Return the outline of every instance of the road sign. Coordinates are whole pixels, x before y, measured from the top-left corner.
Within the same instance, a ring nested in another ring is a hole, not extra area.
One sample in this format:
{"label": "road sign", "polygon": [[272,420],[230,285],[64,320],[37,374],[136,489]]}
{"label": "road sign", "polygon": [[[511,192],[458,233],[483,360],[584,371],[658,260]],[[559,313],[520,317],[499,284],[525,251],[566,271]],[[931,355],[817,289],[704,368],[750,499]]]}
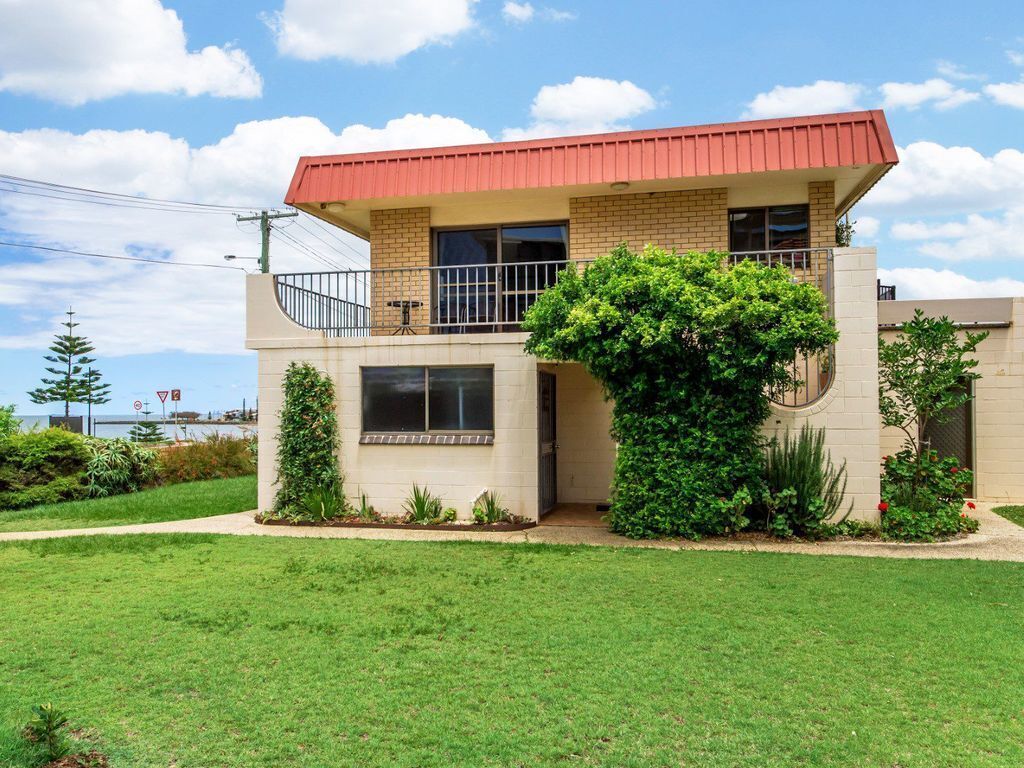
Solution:
{"label": "road sign", "polygon": [[134,409],[137,411],[141,411],[143,406],[142,402],[138,400],[135,400],[133,404]]}
{"label": "road sign", "polygon": [[162,391],[157,391],[156,393],[160,399],[161,403],[165,403],[168,395],[169,391],[166,390]]}
{"label": "road sign", "polygon": [[173,402],[177,402],[181,400],[181,389],[171,389],[171,399]]}

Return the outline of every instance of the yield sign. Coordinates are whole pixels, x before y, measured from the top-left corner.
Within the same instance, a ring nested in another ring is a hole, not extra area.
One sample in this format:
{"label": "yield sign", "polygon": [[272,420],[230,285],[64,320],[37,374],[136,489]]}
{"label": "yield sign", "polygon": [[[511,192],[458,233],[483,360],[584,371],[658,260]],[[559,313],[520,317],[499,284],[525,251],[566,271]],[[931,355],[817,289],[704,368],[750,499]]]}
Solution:
{"label": "yield sign", "polygon": [[156,393],[162,403],[166,402],[167,397],[170,391],[165,390],[163,391],[157,391]]}

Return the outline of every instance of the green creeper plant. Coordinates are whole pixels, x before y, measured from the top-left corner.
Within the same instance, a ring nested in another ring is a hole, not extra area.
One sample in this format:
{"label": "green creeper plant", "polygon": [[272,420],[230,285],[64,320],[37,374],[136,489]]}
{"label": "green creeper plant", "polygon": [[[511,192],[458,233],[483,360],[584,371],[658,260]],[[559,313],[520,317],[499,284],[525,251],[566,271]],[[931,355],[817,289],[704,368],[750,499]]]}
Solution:
{"label": "green creeper plant", "polygon": [[109,401],[109,384],[102,383],[100,371],[88,367],[96,360],[88,355],[95,349],[86,337],[77,335],[73,330],[80,324],[73,320],[75,314],[70,308],[66,314],[68,319],[61,324],[67,329],[66,333],[56,335],[53,343],[49,348],[51,354],[45,356],[45,360],[53,364],[45,369],[52,377],[42,377],[42,386],[27,393],[33,403],[41,404],[64,402],[64,416],[70,416],[70,403],[84,403],[101,404]]}
{"label": "green creeper plant", "polygon": [[338,430],[333,382],[329,377],[320,373],[312,364],[292,362],[283,377],[284,402],[280,415],[280,429],[277,458],[278,468],[278,488],[273,512],[283,515],[294,515],[302,508],[306,499],[316,496],[321,488],[334,487],[341,495],[342,481],[338,465]]}
{"label": "green creeper plant", "polygon": [[0,440],[4,439],[20,432],[22,421],[14,416],[15,407],[13,404],[6,406],[0,406]]}
{"label": "green creeper plant", "polygon": [[649,246],[640,254],[621,245],[580,272],[568,267],[525,315],[526,350],[543,359],[580,362],[614,402],[612,434],[619,444],[610,517],[611,529],[633,537],[678,536],[693,538],[736,530],[747,524],[744,512],[761,485],[762,451],[761,425],[770,413],[768,392],[795,386],[787,367],[797,352],[812,353],[828,348],[838,338],[823,295],[814,285],[795,283],[787,270],[745,261],[727,268],[724,253],[679,253]]}

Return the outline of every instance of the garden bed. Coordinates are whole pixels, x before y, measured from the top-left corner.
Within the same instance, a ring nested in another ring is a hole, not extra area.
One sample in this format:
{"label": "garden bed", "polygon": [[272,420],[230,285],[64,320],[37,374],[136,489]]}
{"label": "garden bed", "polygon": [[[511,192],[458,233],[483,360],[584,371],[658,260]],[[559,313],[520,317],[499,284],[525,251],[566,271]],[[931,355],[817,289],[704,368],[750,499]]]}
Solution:
{"label": "garden bed", "polygon": [[364,521],[339,519],[315,521],[295,521],[257,516],[256,522],[263,525],[318,527],[387,529],[406,530],[459,531],[490,532],[511,532],[529,529],[537,526],[537,522],[531,521],[492,523],[488,524],[460,523],[421,524],[409,522],[400,522],[393,519],[384,521]]}

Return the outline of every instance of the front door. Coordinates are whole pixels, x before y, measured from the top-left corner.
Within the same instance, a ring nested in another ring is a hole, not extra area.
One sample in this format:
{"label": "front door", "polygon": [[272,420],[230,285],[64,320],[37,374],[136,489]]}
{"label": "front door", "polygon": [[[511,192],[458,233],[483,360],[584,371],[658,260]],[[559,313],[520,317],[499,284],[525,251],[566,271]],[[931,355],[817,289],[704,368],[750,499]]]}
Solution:
{"label": "front door", "polygon": [[554,374],[540,372],[538,384],[538,411],[539,421],[538,425],[539,445],[539,506],[541,515],[551,511],[557,502],[557,478],[556,455],[557,450],[556,433],[556,403],[555,392],[556,383]]}

